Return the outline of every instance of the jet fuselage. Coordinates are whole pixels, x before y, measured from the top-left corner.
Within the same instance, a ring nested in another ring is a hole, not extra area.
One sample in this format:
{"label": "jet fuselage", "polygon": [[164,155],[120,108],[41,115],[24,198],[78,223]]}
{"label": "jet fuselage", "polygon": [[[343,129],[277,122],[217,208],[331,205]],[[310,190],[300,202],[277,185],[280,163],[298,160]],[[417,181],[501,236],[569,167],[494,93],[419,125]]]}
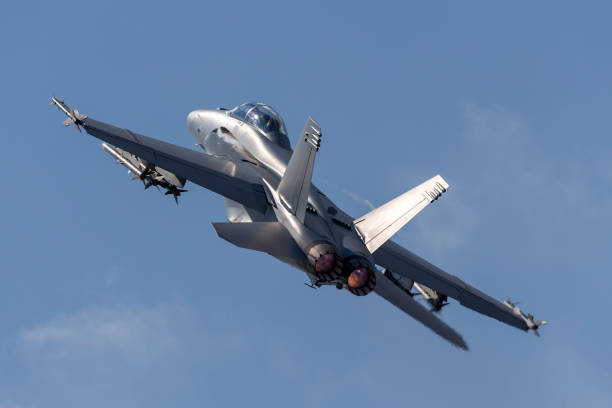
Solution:
{"label": "jet fuselage", "polygon": [[[227,217],[230,222],[259,222],[282,221],[304,253],[302,259],[280,259],[306,272],[313,281],[323,284],[333,284],[340,288],[346,287],[345,283],[334,278],[323,281],[315,273],[315,261],[328,250],[335,252],[346,275],[351,270],[362,268],[375,268],[371,254],[353,228],[353,218],[341,210],[322,192],[312,184],[309,192],[306,216],[303,222],[292,222],[291,214],[287,215],[282,205],[270,205],[264,215],[226,198]],[[235,117],[228,110],[197,110],[190,113],[186,119],[189,130],[197,142],[208,154],[225,157],[248,169],[254,180],[270,185],[273,190],[277,188],[292,154],[291,148],[285,148],[274,142],[260,129]]]}

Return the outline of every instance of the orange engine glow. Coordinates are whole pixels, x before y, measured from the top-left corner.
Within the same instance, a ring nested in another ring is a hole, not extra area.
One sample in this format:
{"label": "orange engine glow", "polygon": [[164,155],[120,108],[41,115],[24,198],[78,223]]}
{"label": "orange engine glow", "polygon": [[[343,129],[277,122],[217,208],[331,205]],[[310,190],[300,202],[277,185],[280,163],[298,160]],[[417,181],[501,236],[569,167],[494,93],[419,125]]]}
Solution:
{"label": "orange engine glow", "polygon": [[363,296],[368,294],[375,288],[376,284],[376,276],[369,268],[365,267],[360,267],[352,271],[348,277],[348,290],[353,294],[359,296]]}
{"label": "orange engine glow", "polygon": [[357,289],[361,288],[367,284],[370,274],[369,270],[365,268],[360,268],[355,270],[348,276],[348,283],[349,287],[353,289]]}
{"label": "orange engine glow", "polygon": [[336,264],[336,258],[334,254],[329,253],[321,255],[315,264],[315,269],[316,273],[321,274],[331,272],[334,268]]}

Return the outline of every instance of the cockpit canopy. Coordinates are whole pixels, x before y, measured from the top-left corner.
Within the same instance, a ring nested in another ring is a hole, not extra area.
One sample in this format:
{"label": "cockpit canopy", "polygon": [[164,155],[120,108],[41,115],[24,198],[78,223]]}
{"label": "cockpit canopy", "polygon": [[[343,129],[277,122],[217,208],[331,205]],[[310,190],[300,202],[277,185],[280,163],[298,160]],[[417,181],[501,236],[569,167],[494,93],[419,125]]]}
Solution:
{"label": "cockpit canopy", "polygon": [[237,106],[228,113],[234,117],[252,125],[263,132],[266,138],[286,149],[290,149],[290,144],[285,126],[279,114],[266,104],[248,102]]}

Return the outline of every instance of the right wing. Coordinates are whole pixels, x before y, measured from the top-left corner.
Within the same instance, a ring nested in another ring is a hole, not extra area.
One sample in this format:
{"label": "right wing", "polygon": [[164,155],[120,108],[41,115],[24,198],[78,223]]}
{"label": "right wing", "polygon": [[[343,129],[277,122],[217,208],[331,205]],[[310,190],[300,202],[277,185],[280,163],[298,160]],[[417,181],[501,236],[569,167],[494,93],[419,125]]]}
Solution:
{"label": "right wing", "polygon": [[129,130],[116,127],[109,124],[92,119],[71,109],[60,100],[53,98],[52,102],[68,116],[65,125],[75,124],[81,126],[91,135],[136,156],[141,159],[228,198],[260,212],[264,213],[268,205],[266,196],[262,186],[256,182],[252,182],[249,178],[235,163],[219,157],[203,154],[199,152],[135,133]]}
{"label": "right wing", "polygon": [[524,318],[515,313],[512,309],[459,279],[455,276],[447,273],[408,250],[390,240],[382,245],[373,255],[376,264],[383,266],[398,274],[413,280],[457,300],[464,306],[515,327],[527,331],[529,327]]}
{"label": "right wing", "polygon": [[415,300],[402,289],[394,284],[384,275],[376,270],[376,286],[374,290],[376,293],[439,335],[456,346],[468,351],[468,347],[462,336]]}

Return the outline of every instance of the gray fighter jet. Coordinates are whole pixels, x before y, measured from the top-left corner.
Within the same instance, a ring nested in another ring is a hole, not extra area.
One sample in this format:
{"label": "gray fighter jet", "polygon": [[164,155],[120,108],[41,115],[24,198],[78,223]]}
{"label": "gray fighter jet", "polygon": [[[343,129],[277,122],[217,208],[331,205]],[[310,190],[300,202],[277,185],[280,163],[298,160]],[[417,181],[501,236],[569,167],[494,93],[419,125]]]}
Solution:
{"label": "gray fighter jet", "polygon": [[[232,109],[198,110],[188,113],[187,122],[189,130],[205,153],[174,145],[93,119],[70,108],[60,99],[52,98],[52,102],[67,116],[64,125],[74,125],[101,140],[103,149],[144,183],[145,188],[153,186],[174,197],[177,203],[187,180],[225,197],[228,222],[212,223],[218,236],[239,247],[264,252],[306,273],[313,288],[330,285],[358,296],[376,293],[456,346],[467,350],[467,345],[462,336],[437,317],[436,312],[446,305],[448,298],[456,299],[462,305],[522,330],[535,332],[542,322],[522,313],[515,304],[499,302],[454,276],[447,273],[389,239],[425,207],[439,198],[450,187],[439,174],[357,219],[345,213],[311,182],[316,155],[321,145],[322,135],[321,128],[312,118],[308,119],[292,151],[285,126],[280,116],[269,106],[261,103],[244,103]],[[427,302],[429,309],[413,298],[418,295]]]}

